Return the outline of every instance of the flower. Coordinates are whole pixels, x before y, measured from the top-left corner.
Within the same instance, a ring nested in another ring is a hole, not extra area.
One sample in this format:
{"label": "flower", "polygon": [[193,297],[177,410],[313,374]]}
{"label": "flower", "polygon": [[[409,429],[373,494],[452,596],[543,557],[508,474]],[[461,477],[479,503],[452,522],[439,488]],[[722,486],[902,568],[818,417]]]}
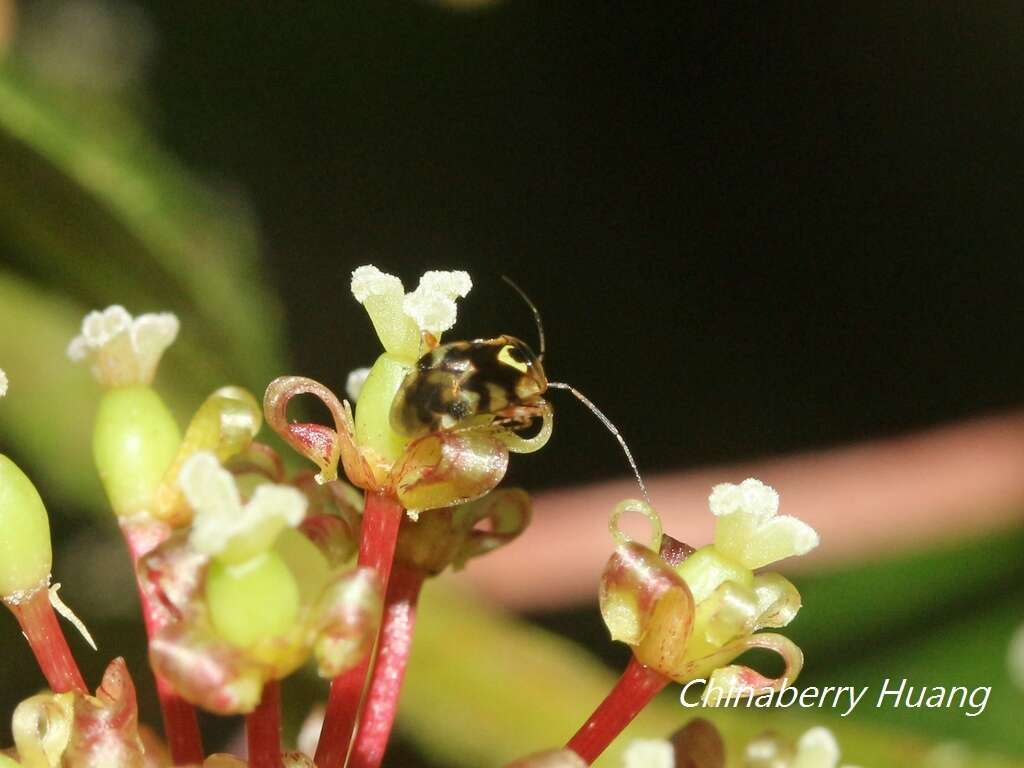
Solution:
{"label": "flower", "polygon": [[[357,268],[352,274],[351,293],[366,309],[385,350],[365,375],[354,371],[348,383],[349,396],[358,395],[358,406],[354,414],[350,405],[320,383],[304,377],[282,377],[270,383],[263,402],[267,423],[297,450],[319,466],[318,482],[329,482],[337,477],[339,462],[351,483],[362,489],[395,497],[414,519],[418,512],[466,503],[484,496],[504,478],[510,452],[533,452],[544,445],[552,432],[551,409],[541,408],[542,428],[536,436],[525,440],[492,414],[478,414],[458,429],[440,429],[412,438],[392,428],[392,404],[422,355],[440,344],[440,335],[454,324],[457,314],[456,299],[466,296],[473,285],[467,272],[427,271],[414,292],[406,294],[400,279],[369,265]],[[293,396],[309,393],[321,400],[333,416],[334,428],[318,424],[289,422],[286,411]]]}
{"label": "flower", "polygon": [[[795,518],[778,515],[778,496],[775,490],[753,478],[738,484],[715,485],[708,502],[717,519],[714,543],[694,550],[662,534],[657,514],[641,501],[622,502],[612,516],[612,527],[620,543],[604,571],[600,599],[602,613],[613,638],[631,644],[637,660],[679,683],[706,678],[705,704],[714,705],[730,692],[757,695],[776,691],[794,681],[802,666],[802,652],[789,639],[777,634],[756,632],[765,627],[785,627],[796,616],[801,604],[798,590],[779,573],[754,574],[752,570],[793,555],[804,554],[818,544],[818,534],[809,526]],[[655,550],[630,541],[616,531],[616,521],[624,511],[638,511],[655,522]],[[729,664],[734,659],[755,646],[779,653],[786,665],[782,676],[769,680],[748,667]]]}
{"label": "flower", "polygon": [[151,383],[161,356],[177,335],[180,326],[177,317],[171,313],[145,314],[135,318],[121,305],[112,305],[104,310],[90,312],[83,320],[81,333],[70,342],[66,352],[72,361],[89,363],[96,379],[108,387]]}
{"label": "flower", "polygon": [[[208,451],[193,453],[180,469],[179,486],[194,514],[191,528],[170,538],[141,560],[139,571],[142,582],[167,612],[149,646],[153,667],[168,680],[183,698],[220,714],[250,712],[259,702],[264,682],[285,677],[314,654],[323,677],[332,677],[366,657],[376,633],[381,600],[379,579],[371,570],[346,568],[353,546],[340,546],[336,539],[354,533],[341,516],[323,513],[325,498],[310,499],[294,484],[278,482],[276,461],[268,478],[254,456],[244,456],[237,462],[237,478]],[[318,511],[307,518],[311,506]]]}
{"label": "flower", "polygon": [[8,378],[5,372],[0,368],[0,397],[4,397],[7,393],[8,389]]}

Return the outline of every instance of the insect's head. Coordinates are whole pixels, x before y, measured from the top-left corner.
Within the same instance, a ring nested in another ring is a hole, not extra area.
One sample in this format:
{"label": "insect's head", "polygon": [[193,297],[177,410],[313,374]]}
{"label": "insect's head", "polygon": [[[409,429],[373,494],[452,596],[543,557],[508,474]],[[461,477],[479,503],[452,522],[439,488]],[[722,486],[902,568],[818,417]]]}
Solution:
{"label": "insect's head", "polygon": [[616,427],[600,409],[577,389],[565,383],[548,381],[541,364],[545,351],[545,335],[539,310],[522,289],[507,276],[503,276],[503,280],[508,284],[522,297],[533,313],[538,334],[541,354],[535,356],[526,344],[519,340],[509,336],[502,337],[506,343],[499,352],[498,358],[500,362],[516,367],[522,373],[516,386],[516,396],[523,400],[541,395],[549,388],[567,390],[592,412],[618,441],[633,472],[644,498],[649,502],[649,496],[636,463],[628,446]]}
{"label": "insect's head", "polygon": [[540,396],[547,390],[548,382],[540,359],[530,348],[526,343],[514,337],[505,335],[502,339],[504,343],[497,352],[497,360],[500,365],[515,372],[517,376],[514,386],[515,394],[517,399],[524,402]]}

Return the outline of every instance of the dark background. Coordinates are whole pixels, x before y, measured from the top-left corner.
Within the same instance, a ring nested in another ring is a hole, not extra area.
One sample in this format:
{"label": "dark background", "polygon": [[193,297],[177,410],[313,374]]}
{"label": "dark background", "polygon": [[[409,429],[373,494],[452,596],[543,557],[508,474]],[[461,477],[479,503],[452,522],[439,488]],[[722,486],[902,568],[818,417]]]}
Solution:
{"label": "dark background", "polygon": [[[771,4],[702,2],[592,3],[513,0],[477,13],[457,13],[417,1],[282,4],[157,2],[145,4],[159,40],[149,75],[154,123],[162,140],[195,169],[244,188],[262,227],[271,273],[286,303],[296,371],[341,385],[349,368],[372,362],[378,344],[347,288],[351,268],[370,261],[413,282],[424,268],[466,268],[477,282],[451,338],[508,332],[534,340],[531,316],[498,275],[514,275],[542,309],[549,333],[548,373],[583,388],[618,421],[647,471],[797,449],[889,433],[1019,404],[1024,387],[1021,307],[1024,155],[1024,5],[1016,2]],[[546,462],[515,462],[516,479],[535,487],[621,472],[616,446],[582,410],[566,403]]]}

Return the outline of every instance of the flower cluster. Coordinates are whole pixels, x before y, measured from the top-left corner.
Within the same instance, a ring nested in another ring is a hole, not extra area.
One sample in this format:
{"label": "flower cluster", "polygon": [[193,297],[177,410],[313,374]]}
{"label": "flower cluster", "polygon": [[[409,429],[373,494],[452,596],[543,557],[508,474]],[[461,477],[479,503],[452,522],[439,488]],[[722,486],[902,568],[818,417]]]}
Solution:
{"label": "flower cluster", "polygon": [[[610,559],[602,579],[600,605],[612,638],[629,644],[639,662],[680,683],[703,678],[708,680],[707,690],[748,690],[750,695],[770,693],[795,680],[803,664],[801,651],[783,635],[756,632],[763,628],[785,627],[796,615],[801,605],[799,593],[790,581],[775,572],[754,574],[754,570],[782,559],[808,552],[819,543],[814,530],[796,518],[778,515],[778,493],[754,478],[738,484],[716,485],[708,501],[717,520],[714,542],[695,551],[661,534],[657,552],[632,541],[623,541]],[[733,659],[755,646],[779,653],[785,663],[785,672],[776,679],[767,679],[748,667],[728,665]],[[632,501],[621,504],[616,515],[632,509],[652,517],[656,514],[644,502]]]}
{"label": "flower cluster", "polygon": [[[172,765],[211,768],[379,768],[387,743],[411,646],[419,593],[426,579],[505,545],[522,533],[532,517],[529,498],[522,490],[499,487],[512,452],[534,452],[546,444],[554,424],[540,359],[512,337],[441,343],[472,283],[466,272],[426,272],[410,294],[396,277],[366,265],[352,273],[352,296],[365,307],[384,350],[371,367],[352,373],[345,387],[356,408],[316,381],[294,375],[272,381],[261,403],[243,387],[223,386],[202,402],[183,431],[153,384],[161,357],[178,334],[178,319],[167,313],[132,316],[120,305],[88,314],[67,351],[72,360],[88,364],[102,388],[92,439],[95,464],[134,565],[168,746],[138,722],[134,683],[123,659],[113,659],[94,694],[87,688],[58,625],[55,609],[89,634],[50,587],[52,559],[47,512],[33,484],[10,459],[0,455],[0,598],[18,620],[48,682],[48,690],[23,701],[13,716],[14,749],[0,756],[0,768],[161,768]],[[618,543],[601,580],[600,608],[613,638],[631,646],[633,659],[615,689],[565,748],[517,761],[518,768],[574,768],[589,764],[654,695],[668,683],[708,678],[708,689],[745,687],[753,696],[793,682],[802,664],[801,650],[783,636],[758,630],[788,625],[800,608],[800,594],[784,576],[754,570],[817,546],[817,534],[805,524],[779,514],[776,491],[753,479],[714,487],[709,504],[717,520],[714,542],[697,550],[663,534],[657,513],[645,502],[625,501],[614,510],[610,527]],[[305,752],[281,751],[280,681],[307,663],[332,684],[323,717],[304,731]],[[670,740],[635,743],[626,754],[626,768],[722,767],[725,752],[705,726],[693,723]],[[750,745],[747,767],[836,768],[835,740],[812,730],[795,746],[769,738]],[[249,759],[204,754],[195,706],[215,714],[245,714]],[[281,456],[257,438],[264,422],[318,469],[289,474]],[[753,646],[775,650],[785,661],[784,675],[771,679],[733,661]],[[290,401],[309,393],[326,405],[334,425],[288,420]],[[621,534],[617,520],[628,511],[644,514],[654,527],[650,548]],[[0,370],[0,397],[7,391],[7,378]]]}

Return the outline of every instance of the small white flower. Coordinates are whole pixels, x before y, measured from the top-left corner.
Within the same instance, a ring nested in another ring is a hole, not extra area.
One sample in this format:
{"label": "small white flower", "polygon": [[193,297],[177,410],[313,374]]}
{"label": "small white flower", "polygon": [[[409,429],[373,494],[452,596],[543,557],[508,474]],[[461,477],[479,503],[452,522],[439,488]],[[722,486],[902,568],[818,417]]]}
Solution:
{"label": "small white flower", "polygon": [[75,362],[89,361],[94,376],[107,387],[150,383],[163,353],[176,338],[179,328],[179,320],[171,313],[146,313],[134,319],[121,305],[113,305],[102,311],[89,312],[83,320],[81,333],[70,342],[66,353]]}
{"label": "small white flower", "polygon": [[634,739],[628,744],[623,753],[623,768],[675,768],[675,751],[673,746],[669,741],[660,739]]}
{"label": "small white flower", "polygon": [[8,390],[8,378],[5,372],[0,368],[0,397],[4,397]]}
{"label": "small white flower", "polygon": [[179,484],[195,514],[189,538],[190,544],[199,552],[233,562],[243,561],[261,553],[270,547],[284,528],[297,526],[305,516],[307,500],[303,494],[289,485],[261,484],[243,507],[233,475],[222,467],[212,453],[198,451],[185,462],[179,475]]}
{"label": "small white flower", "polygon": [[361,367],[353,370],[349,373],[346,382],[346,393],[351,402],[356,402],[370,372],[370,368],[366,367]]}
{"label": "small white flower", "polygon": [[778,515],[779,495],[774,489],[755,479],[750,478],[739,484],[721,484],[714,487],[709,498],[710,509],[717,518],[715,540],[715,548],[751,569],[755,569],[790,556],[805,554],[820,544],[820,538],[813,528],[794,517]]}

